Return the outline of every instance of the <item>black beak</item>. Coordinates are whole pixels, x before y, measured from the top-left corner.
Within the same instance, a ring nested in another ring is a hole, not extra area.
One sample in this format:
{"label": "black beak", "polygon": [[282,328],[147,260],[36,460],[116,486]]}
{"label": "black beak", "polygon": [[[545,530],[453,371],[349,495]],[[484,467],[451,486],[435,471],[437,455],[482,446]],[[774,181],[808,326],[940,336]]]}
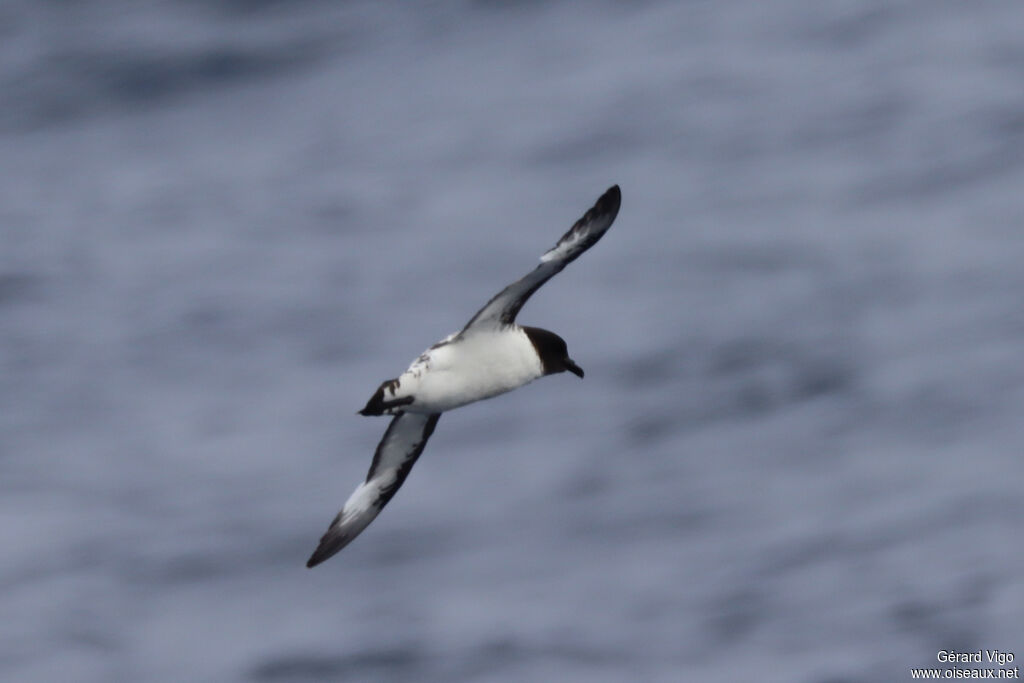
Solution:
{"label": "black beak", "polygon": [[569,358],[565,358],[563,361],[564,368],[581,378],[585,377],[583,369],[578,366],[573,360]]}

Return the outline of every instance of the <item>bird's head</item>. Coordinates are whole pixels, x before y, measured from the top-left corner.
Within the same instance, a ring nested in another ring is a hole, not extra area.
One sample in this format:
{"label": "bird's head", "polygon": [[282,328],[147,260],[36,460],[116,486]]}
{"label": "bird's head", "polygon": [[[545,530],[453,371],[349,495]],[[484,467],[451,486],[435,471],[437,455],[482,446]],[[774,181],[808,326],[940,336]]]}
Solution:
{"label": "bird's head", "polygon": [[536,350],[541,361],[544,375],[554,374],[569,371],[581,378],[584,378],[584,371],[569,357],[566,342],[559,335],[543,329],[531,327],[522,327]]}

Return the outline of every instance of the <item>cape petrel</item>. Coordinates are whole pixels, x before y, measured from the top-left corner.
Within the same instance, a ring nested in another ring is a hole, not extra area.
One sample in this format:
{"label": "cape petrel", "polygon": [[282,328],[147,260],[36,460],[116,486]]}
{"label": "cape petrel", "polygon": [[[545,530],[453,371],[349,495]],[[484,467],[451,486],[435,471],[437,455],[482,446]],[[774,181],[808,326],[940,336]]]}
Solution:
{"label": "cape petrel", "polygon": [[442,412],[508,392],[543,376],[569,371],[581,378],[585,372],[569,357],[565,340],[551,331],[515,324],[516,315],[534,292],[598,241],[611,226],[622,202],[618,185],[610,187],[584,215],[540,259],[539,265],[526,275],[506,287],[483,306],[464,327],[428,348],[399,377],[383,382],[360,412],[364,415],[394,415],[376,450],[366,478],[353,492],[331,524],[306,565],[311,568],[334,555],[354,539],[372,522],[401,486],[435,428]]}

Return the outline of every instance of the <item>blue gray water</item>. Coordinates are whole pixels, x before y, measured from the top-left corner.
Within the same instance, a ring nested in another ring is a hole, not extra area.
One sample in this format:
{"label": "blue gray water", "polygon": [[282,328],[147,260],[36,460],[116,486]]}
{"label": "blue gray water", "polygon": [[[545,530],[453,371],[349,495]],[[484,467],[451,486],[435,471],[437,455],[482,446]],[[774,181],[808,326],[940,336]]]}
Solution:
{"label": "blue gray water", "polygon": [[[934,665],[938,649],[998,648],[1024,658],[1024,499],[1024,191],[1024,6],[1017,2],[523,2],[155,2],[10,2],[0,7],[0,671],[3,681],[763,681],[824,683],[910,680],[910,667]],[[355,416],[371,392],[527,268],[613,182],[623,187],[623,211],[603,241],[533,298],[520,320],[562,333],[587,379],[563,375],[446,415],[404,488],[366,533],[336,558],[310,572],[302,565],[341,503],[364,474],[386,420]]]}

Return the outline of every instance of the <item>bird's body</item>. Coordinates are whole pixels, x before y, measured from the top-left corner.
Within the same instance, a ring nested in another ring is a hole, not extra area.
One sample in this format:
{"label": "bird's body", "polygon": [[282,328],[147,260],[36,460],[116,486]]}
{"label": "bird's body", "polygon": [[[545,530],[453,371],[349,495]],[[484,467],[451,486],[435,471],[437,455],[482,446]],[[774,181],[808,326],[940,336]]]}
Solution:
{"label": "bird's body", "polygon": [[564,339],[547,330],[517,325],[514,320],[520,309],[537,289],[600,239],[617,216],[621,199],[618,186],[611,187],[597,202],[542,258],[537,268],[499,292],[458,332],[452,334],[427,349],[400,376],[382,383],[359,414],[394,416],[378,447],[365,481],[350,496],[307,563],[310,568],[330,557],[356,537],[377,515],[403,483],[438,422],[441,413],[518,388],[545,375],[569,371],[582,378],[584,373],[569,356]]}
{"label": "bird's body", "polygon": [[455,333],[427,349],[409,367],[405,372],[382,389],[382,398],[386,401],[400,401],[412,397],[412,402],[384,409],[383,414],[410,412],[427,414],[443,412],[510,391],[543,376],[543,365],[526,331],[518,325],[502,329],[482,330],[460,336]]}

